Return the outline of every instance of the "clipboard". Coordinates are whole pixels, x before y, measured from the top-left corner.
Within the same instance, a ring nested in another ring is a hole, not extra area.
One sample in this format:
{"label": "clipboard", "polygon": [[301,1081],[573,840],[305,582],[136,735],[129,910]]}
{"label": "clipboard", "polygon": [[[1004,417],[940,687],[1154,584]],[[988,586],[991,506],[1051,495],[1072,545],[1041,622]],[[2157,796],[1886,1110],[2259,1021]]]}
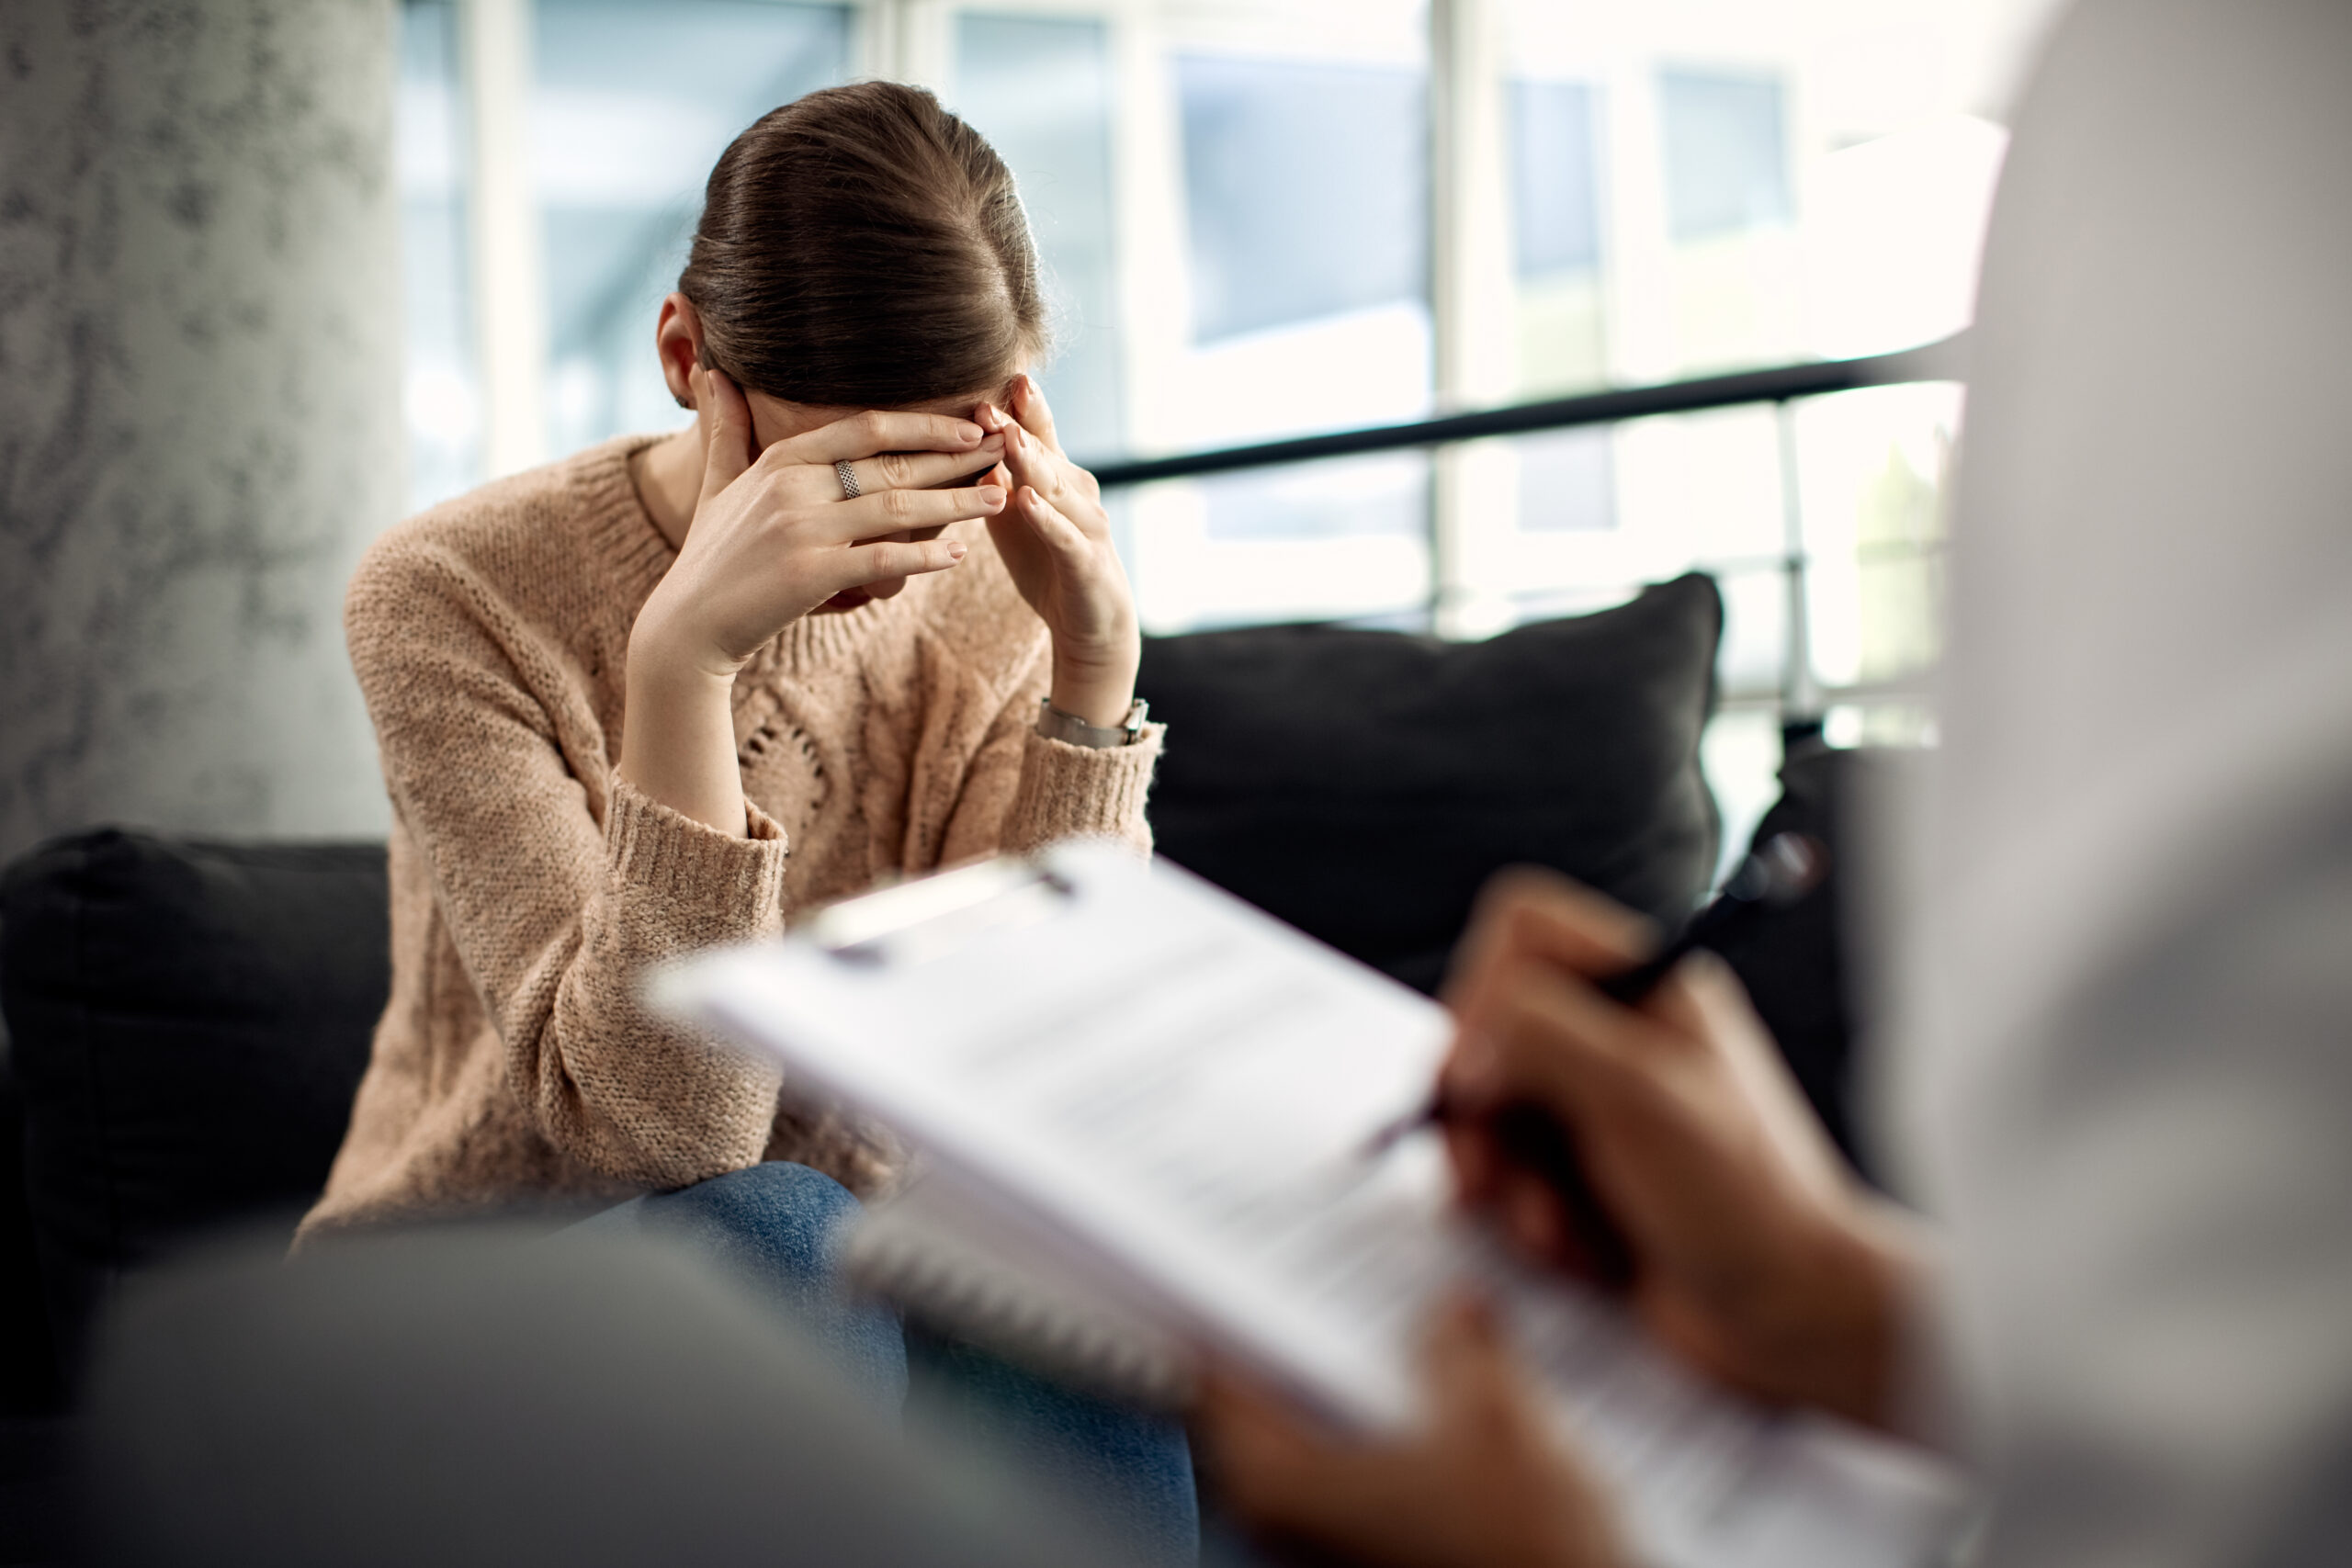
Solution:
{"label": "clipboard", "polygon": [[1148,1396],[1180,1397],[1191,1360],[1204,1351],[1235,1360],[1332,1423],[1371,1430],[1408,1427],[1419,1415],[1419,1337],[1439,1296],[1466,1286],[1495,1302],[1563,1431],[1618,1490],[1633,1540],[1647,1561],[1692,1568],[1876,1568],[1937,1561],[1965,1498],[1956,1476],[1935,1460],[1827,1420],[1765,1412],[1702,1383],[1652,1346],[1613,1303],[1566,1280],[1538,1277],[1452,1205],[1442,1145],[1427,1134],[1366,1162],[1365,1140],[1425,1099],[1452,1030],[1438,1005],[1178,869],[1102,844],[1069,844],[892,886],[824,909],[781,940],[700,956],[656,976],[654,1004],[775,1057],[793,1077],[886,1123],[922,1152],[917,1183],[873,1211],[848,1243],[854,1271],[955,1330],[1057,1371]]}

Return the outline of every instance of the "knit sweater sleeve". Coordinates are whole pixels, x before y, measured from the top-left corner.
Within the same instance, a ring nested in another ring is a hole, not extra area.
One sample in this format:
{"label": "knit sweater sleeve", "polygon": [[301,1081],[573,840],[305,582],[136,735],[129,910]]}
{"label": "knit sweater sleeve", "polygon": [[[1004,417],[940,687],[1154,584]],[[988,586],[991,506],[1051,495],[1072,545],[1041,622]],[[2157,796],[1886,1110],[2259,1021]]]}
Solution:
{"label": "knit sweater sleeve", "polygon": [[1048,678],[1042,659],[998,712],[973,765],[945,844],[945,863],[991,852],[1019,853],[1061,840],[1102,837],[1123,841],[1141,855],[1149,855],[1153,840],[1145,812],[1147,795],[1162,747],[1165,727],[1148,724],[1136,744],[1103,750],[1046,739],[1035,728]]}
{"label": "knit sweater sleeve", "polygon": [[786,846],[780,829],[754,810],[747,840],[719,833],[644,797],[613,773],[577,671],[509,610],[495,587],[453,556],[415,545],[375,552],[355,578],[345,607],[352,658],[376,728],[392,805],[430,865],[439,911],[503,1043],[508,1086],[544,1136],[561,1152],[601,1172],[643,1187],[673,1188],[758,1163],[775,1113],[777,1072],[645,1011],[637,988],[649,964],[776,928]]}

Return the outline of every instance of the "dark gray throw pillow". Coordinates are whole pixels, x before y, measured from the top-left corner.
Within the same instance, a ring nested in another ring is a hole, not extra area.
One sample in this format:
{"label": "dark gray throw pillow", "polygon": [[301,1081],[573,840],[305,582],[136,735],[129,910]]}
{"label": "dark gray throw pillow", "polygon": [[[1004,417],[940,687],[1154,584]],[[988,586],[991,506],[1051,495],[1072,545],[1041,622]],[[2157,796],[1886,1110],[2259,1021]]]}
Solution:
{"label": "dark gray throw pillow", "polygon": [[341,1141],[390,983],[386,852],[383,843],[222,845],[107,829],[52,841],[12,864],[0,886],[0,990],[24,1111],[27,1192],[60,1353],[74,1361],[91,1310],[113,1280],[225,1222],[270,1215],[286,1225],[316,1197]]}
{"label": "dark gray throw pillow", "polygon": [[1723,609],[1713,580],[1690,573],[1604,612],[1526,625],[1483,642],[1456,643],[1399,633],[1317,625],[1252,627],[1147,640],[1138,690],[1171,728],[1148,810],[1160,853],[1317,937],[1425,990],[1436,987],[1479,886],[1497,868],[1523,862],[1553,866],[1668,924],[1685,916],[1707,886],[1715,862],[1719,818],[1699,767],[1699,738],[1711,711]]}

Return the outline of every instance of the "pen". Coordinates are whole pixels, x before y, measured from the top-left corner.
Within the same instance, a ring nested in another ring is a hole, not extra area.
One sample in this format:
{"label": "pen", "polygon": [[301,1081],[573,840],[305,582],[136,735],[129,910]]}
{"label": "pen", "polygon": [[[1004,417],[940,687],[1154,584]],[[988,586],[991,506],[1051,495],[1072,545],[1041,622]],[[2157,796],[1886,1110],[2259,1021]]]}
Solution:
{"label": "pen", "polygon": [[[1768,911],[1789,907],[1817,886],[1827,868],[1826,849],[1816,840],[1796,832],[1777,834],[1743,860],[1717,895],[1652,957],[1595,981],[1596,987],[1623,1005],[1635,1006],[1647,998],[1681,960],[1699,948],[1715,950],[1759,922]],[[1631,1258],[1626,1244],[1583,1176],[1571,1134],[1547,1111],[1530,1102],[1517,1100],[1486,1113],[1498,1146],[1505,1160],[1544,1179],[1557,1193],[1589,1256],[1594,1273],[1607,1283],[1623,1284],[1630,1278]],[[1361,1149],[1362,1159],[1377,1158],[1410,1133],[1425,1126],[1464,1119],[1466,1113],[1439,1089],[1417,1110],[1378,1129]]]}
{"label": "pen", "polygon": [[1818,886],[1827,868],[1827,851],[1817,840],[1800,833],[1783,832],[1773,837],[1741,862],[1715,897],[1686,923],[1679,934],[1651,958],[1595,982],[1599,990],[1629,1007],[1643,1001],[1683,958],[1702,948],[1718,952],[1723,943],[1756,924],[1766,911],[1790,907]]}

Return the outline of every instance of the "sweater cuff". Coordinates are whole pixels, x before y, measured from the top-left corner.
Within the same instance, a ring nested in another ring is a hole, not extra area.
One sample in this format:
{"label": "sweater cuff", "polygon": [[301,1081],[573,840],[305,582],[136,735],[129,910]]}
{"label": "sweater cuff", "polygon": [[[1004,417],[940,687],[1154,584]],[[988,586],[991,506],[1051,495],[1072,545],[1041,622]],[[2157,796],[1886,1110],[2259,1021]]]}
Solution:
{"label": "sweater cuff", "polygon": [[718,831],[646,796],[616,774],[613,778],[605,834],[609,874],[616,884],[697,914],[706,921],[749,935],[766,930],[778,915],[788,848],[782,828],[755,807],[747,806],[749,837],[740,839]]}
{"label": "sweater cuff", "polygon": [[1026,736],[1020,777],[1004,831],[1004,849],[1019,853],[1057,840],[1082,838],[1118,838],[1148,852],[1151,840],[1143,807],[1165,733],[1164,726],[1148,725],[1135,744],[1111,748],[1089,748],[1052,739],[1033,731]]}

